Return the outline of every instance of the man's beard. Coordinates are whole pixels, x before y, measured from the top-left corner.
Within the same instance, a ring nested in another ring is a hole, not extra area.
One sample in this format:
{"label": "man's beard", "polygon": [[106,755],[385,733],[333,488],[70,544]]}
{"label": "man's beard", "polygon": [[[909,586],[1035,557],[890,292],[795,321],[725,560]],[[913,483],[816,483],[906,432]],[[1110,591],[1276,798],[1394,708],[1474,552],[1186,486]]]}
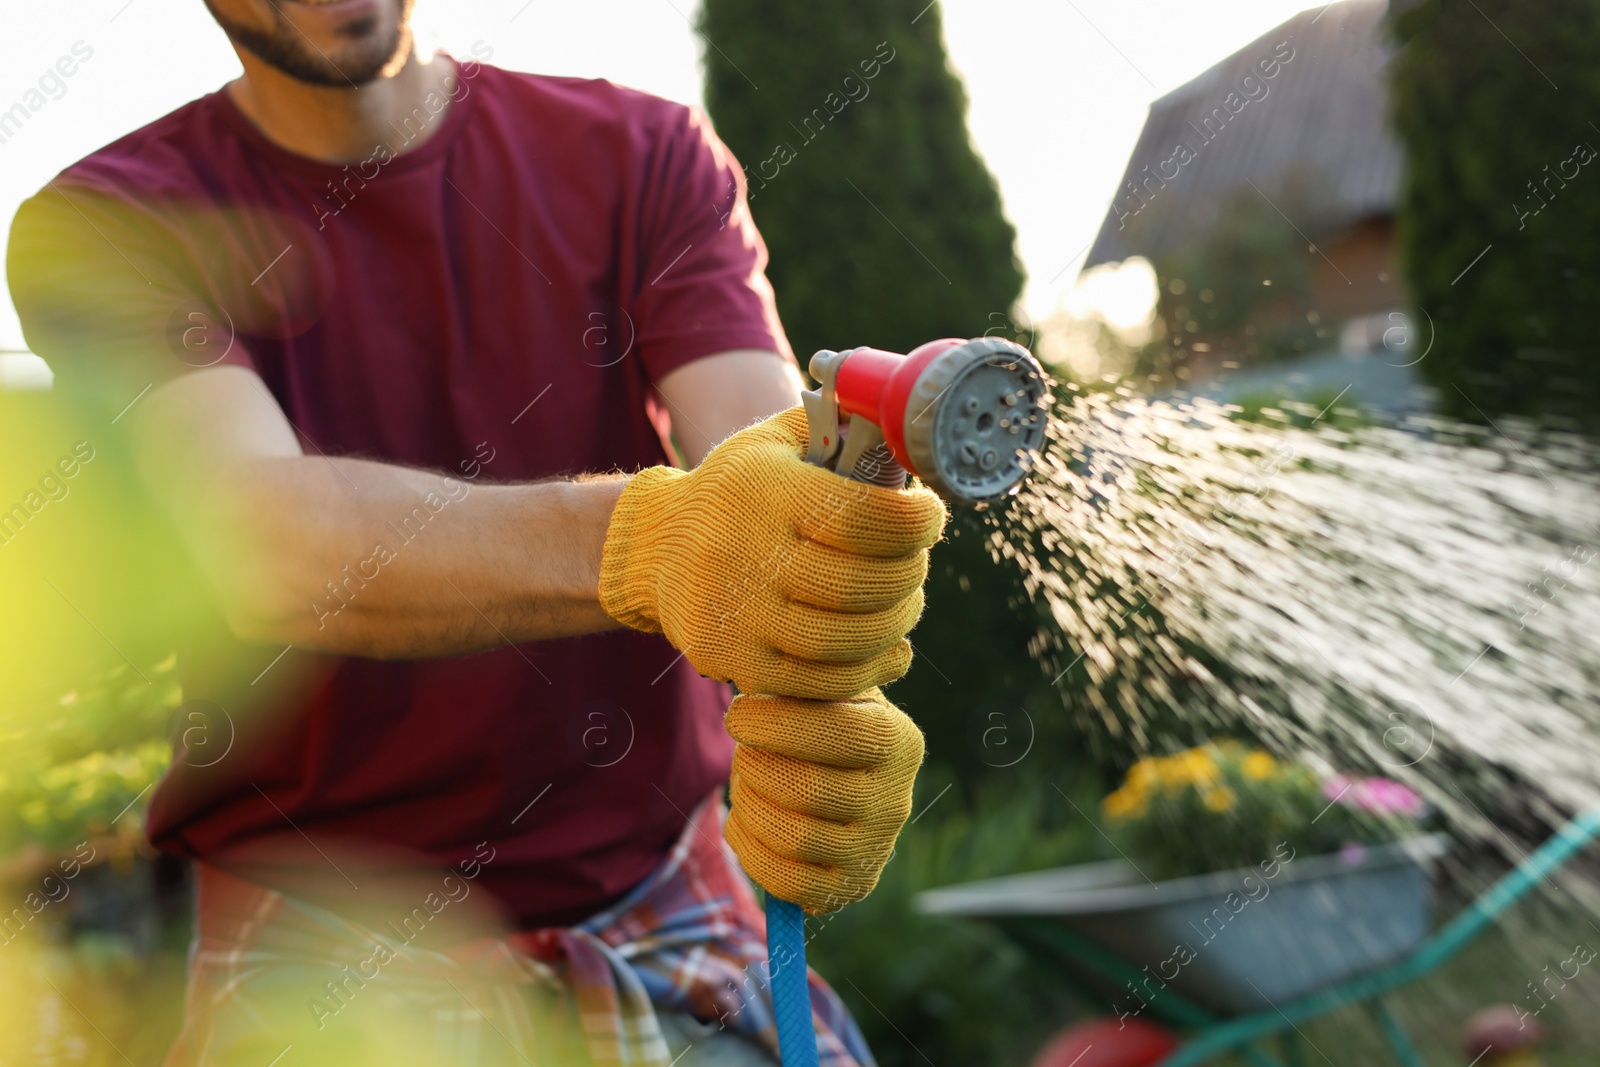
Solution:
{"label": "man's beard", "polygon": [[379,37],[370,19],[358,21],[349,26],[350,44],[331,55],[316,47],[281,11],[276,0],[272,3],[275,25],[269,30],[242,25],[219,12],[211,0],[206,0],[207,6],[230,40],[274,68],[299,81],[316,86],[339,88],[359,87],[376,79],[404,48],[410,48],[409,17],[414,0],[404,0],[400,17],[392,33]]}

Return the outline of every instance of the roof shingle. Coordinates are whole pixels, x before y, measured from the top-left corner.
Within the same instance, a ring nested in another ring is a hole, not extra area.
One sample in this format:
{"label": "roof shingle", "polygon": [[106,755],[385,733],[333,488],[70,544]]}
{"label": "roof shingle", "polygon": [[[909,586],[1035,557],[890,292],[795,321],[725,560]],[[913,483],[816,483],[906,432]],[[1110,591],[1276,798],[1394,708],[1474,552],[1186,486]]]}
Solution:
{"label": "roof shingle", "polygon": [[[1251,182],[1269,197],[1298,181],[1309,181],[1316,192],[1316,228],[1330,230],[1393,210],[1400,175],[1401,150],[1388,126],[1384,71],[1390,50],[1383,34],[1384,0],[1347,0],[1302,12],[1177,89],[1154,102],[1115,199],[1083,266],[1171,252],[1213,223],[1224,202]],[[1272,56],[1282,41],[1294,50],[1273,79],[1262,79],[1257,63]],[[1140,200],[1128,184],[1145,180],[1153,173],[1168,179]],[[1203,122],[1219,108],[1227,122],[1207,140]],[[1187,163],[1174,155],[1180,143],[1194,152]],[[1250,97],[1247,101],[1241,84],[1254,75]],[[1223,102],[1234,92],[1235,114]]]}

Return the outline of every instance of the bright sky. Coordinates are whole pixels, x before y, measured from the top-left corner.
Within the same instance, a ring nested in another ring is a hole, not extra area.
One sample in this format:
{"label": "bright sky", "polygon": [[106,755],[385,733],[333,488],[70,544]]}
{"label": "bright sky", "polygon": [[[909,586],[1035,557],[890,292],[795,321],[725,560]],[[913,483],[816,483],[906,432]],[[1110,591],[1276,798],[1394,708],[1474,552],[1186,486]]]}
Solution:
{"label": "bright sky", "polygon": [[[968,84],[972,138],[996,174],[1029,276],[1025,307],[1037,320],[1065,300],[1138,135],[1149,103],[1308,5],[1302,0],[942,0],[950,58]],[[73,0],[67,3],[9,3],[0,40],[0,113],[13,106],[78,42],[93,53],[13,137],[0,145],[0,216],[6,232],[18,204],[71,161],[236,76],[238,62],[199,0]],[[441,46],[464,55],[478,39],[492,47],[496,65],[547,73],[603,77],[685,102],[700,102],[699,41],[689,26],[693,0],[417,0],[417,24],[425,48]],[[0,296],[0,349],[20,347],[22,336],[8,297]]]}

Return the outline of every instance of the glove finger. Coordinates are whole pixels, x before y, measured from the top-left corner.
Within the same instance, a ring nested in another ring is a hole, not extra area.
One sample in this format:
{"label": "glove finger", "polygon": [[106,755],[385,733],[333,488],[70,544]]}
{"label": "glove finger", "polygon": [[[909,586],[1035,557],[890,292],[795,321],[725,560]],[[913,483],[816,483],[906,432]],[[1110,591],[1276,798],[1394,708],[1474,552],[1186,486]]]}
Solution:
{"label": "glove finger", "polygon": [[859,822],[867,817],[881,799],[875,786],[876,776],[866,769],[842,769],[741,745],[736,748],[733,763],[733,774],[781,808],[819,819],[844,824]]}
{"label": "glove finger", "polygon": [[777,588],[789,599],[827,610],[854,613],[881,611],[898,604],[913,590],[922,587],[928,574],[929,559],[927,551],[890,559],[865,557],[848,553],[813,541],[801,542],[778,573]]}
{"label": "glove finger", "polygon": [[749,779],[742,776],[734,779],[730,794],[732,811],[737,812],[742,825],[774,854],[785,860],[827,867],[862,868],[881,865],[891,849],[899,821],[881,820],[841,823],[819,818],[781,807],[755,789]]}
{"label": "glove finger", "polygon": [[876,884],[876,872],[833,868],[783,859],[748,831],[736,813],[731,813],[725,825],[724,835],[748,875],[768,893],[799,905],[809,914],[821,914],[833,911],[865,897]]}
{"label": "glove finger", "polygon": [[836,548],[878,556],[902,556],[938,542],[947,518],[946,508],[934,492],[919,485],[899,491],[856,481],[804,462],[809,445],[809,427],[803,406],[796,406],[741,431],[751,446],[750,453],[771,449],[786,458],[792,456],[799,469],[788,472],[799,492],[794,502],[806,505],[796,510],[796,529],[807,539],[815,539]]}
{"label": "glove finger", "polygon": [[758,422],[738,432],[745,434],[747,440],[779,447],[786,451],[791,451],[801,461],[809,448],[809,426],[803,405],[797,405]]}
{"label": "glove finger", "polygon": [[909,668],[912,656],[909,641],[902,640],[894,646],[864,661],[856,663],[835,663],[799,658],[777,651],[753,654],[738,664],[730,679],[742,693],[770,694],[779,693],[814,700],[839,701],[873,688],[885,685],[903,676]]}
{"label": "glove finger", "polygon": [[742,694],[733,700],[724,720],[729,733],[742,745],[783,755],[798,760],[844,769],[882,768],[899,758],[920,766],[923,743],[921,735],[913,722],[878,693],[869,692],[848,701],[823,701]]}
{"label": "glove finger", "polygon": [[856,555],[884,558],[900,558],[930,547],[941,539],[947,515],[943,502],[932,491],[920,486],[897,490],[846,480],[842,476],[813,467],[831,480],[819,484],[815,479],[795,480],[796,488],[803,487],[803,501],[797,498],[792,516],[795,529],[801,538]]}
{"label": "glove finger", "polygon": [[829,611],[798,603],[785,603],[764,623],[770,632],[769,641],[779,651],[801,659],[846,664],[867,661],[895,647],[915,625],[924,607],[924,592],[918,586],[903,600],[889,609],[872,613],[850,614]]}

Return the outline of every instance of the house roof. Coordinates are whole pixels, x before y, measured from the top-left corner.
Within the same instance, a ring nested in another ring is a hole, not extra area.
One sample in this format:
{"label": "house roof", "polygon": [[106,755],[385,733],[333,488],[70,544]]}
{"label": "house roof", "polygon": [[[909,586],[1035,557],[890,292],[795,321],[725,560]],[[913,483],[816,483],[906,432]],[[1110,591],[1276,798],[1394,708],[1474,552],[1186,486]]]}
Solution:
{"label": "house roof", "polygon": [[[1386,7],[1384,0],[1347,0],[1302,12],[1153,103],[1114,200],[1085,262],[1085,268],[1134,256],[1168,253],[1212,224],[1224,202],[1252,183],[1269,198],[1296,181],[1309,181],[1315,190],[1318,229],[1332,230],[1359,219],[1393,212],[1400,174],[1402,151],[1388,127],[1384,68],[1390,52],[1382,24]],[[1263,79],[1257,64],[1270,59],[1282,41],[1294,50],[1272,79]],[[1135,196],[1128,183],[1146,181],[1152,172],[1171,177],[1163,186],[1151,185],[1144,199]],[[1202,122],[1220,108],[1226,123],[1213,122],[1209,141]],[[1195,153],[1188,162],[1173,162],[1180,142]],[[1240,87],[1248,75],[1257,81]]]}

